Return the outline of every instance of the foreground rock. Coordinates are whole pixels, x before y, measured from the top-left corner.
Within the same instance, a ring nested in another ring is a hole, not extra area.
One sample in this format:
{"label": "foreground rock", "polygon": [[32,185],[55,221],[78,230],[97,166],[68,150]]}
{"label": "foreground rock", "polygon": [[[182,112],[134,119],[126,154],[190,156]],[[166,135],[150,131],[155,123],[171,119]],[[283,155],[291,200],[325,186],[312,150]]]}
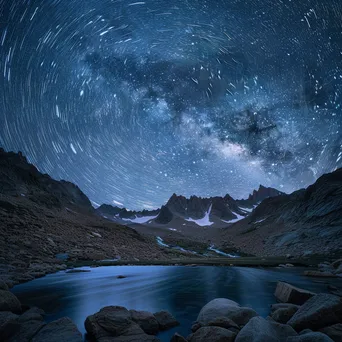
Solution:
{"label": "foreground rock", "polygon": [[308,333],[300,335],[295,337],[291,337],[286,340],[286,342],[333,342],[333,340],[326,335],[318,332],[308,332]]}
{"label": "foreground rock", "polygon": [[156,312],[154,315],[157,320],[159,325],[159,329],[163,331],[163,330],[167,330],[176,326],[180,324],[179,323],[175,318],[173,315],[172,315],[167,311],[159,311],[161,312]]}
{"label": "foreground rock", "polygon": [[152,335],[154,335],[163,330],[166,330],[179,324],[177,320],[167,311],[161,311],[154,314],[144,311],[130,310],[129,312],[126,308],[119,306],[109,306],[103,308],[98,312],[93,315],[88,316],[85,322],[85,328],[89,335],[97,341],[102,342],[112,341],[119,342],[143,342],[147,341],[156,342],[160,340]]}
{"label": "foreground rock", "polygon": [[315,330],[329,326],[338,323],[342,322],[342,299],[337,296],[329,294],[318,294],[310,299],[303,305],[299,309],[294,315],[288,322],[295,330],[300,331],[306,329],[311,329]]}
{"label": "foreground rock", "polygon": [[298,310],[298,308],[296,307],[289,307],[285,308],[281,308],[277,310],[276,310],[271,314],[271,318],[275,321],[279,323],[286,324]]}
{"label": "foreground rock", "polygon": [[337,342],[342,341],[342,324],[340,323],[322,329],[319,331],[330,337],[333,341]]}
{"label": "foreground rock", "polygon": [[213,326],[206,327],[208,326],[199,329],[193,334],[189,340],[191,342],[209,342],[207,341],[216,342],[232,342],[236,339],[236,334],[231,331],[224,328]]}
{"label": "foreground rock", "polygon": [[[77,342],[82,342],[83,338],[76,326],[70,319],[65,317],[55,321],[46,324],[43,319],[44,311],[37,308],[30,308],[21,314],[22,310],[21,305],[17,297],[8,291],[0,290],[0,300],[2,304],[0,311],[0,341],[9,342]],[[10,308],[13,312],[9,311]]]}
{"label": "foreground rock", "polygon": [[65,317],[50,323],[44,326],[30,341],[33,342],[62,342],[60,341],[67,342],[82,342],[83,340],[82,334],[79,331],[74,323],[70,319]]}
{"label": "foreground rock", "polygon": [[276,287],[275,294],[274,294],[277,299],[278,300],[283,303],[290,303],[300,305],[304,304],[306,301],[315,295],[315,293],[301,289],[290,284],[283,282],[278,282]]}
{"label": "foreground rock", "polygon": [[130,310],[131,318],[134,322],[138,324],[144,331],[147,334],[154,335],[158,333],[159,331],[159,324],[155,316],[151,313],[146,311],[142,311]]}
{"label": "foreground rock", "polygon": [[218,298],[213,300],[204,306],[197,317],[197,321],[203,325],[207,325],[209,322],[213,321],[218,318],[223,317],[230,319],[238,325],[243,325],[247,324],[249,320],[258,315],[252,308],[242,307],[237,303],[231,300],[223,298]]}
{"label": "foreground rock", "polygon": [[254,317],[245,325],[237,336],[235,342],[278,342],[287,341],[288,337],[297,336],[296,332],[291,326],[287,325],[281,324],[267,320],[261,317]]}

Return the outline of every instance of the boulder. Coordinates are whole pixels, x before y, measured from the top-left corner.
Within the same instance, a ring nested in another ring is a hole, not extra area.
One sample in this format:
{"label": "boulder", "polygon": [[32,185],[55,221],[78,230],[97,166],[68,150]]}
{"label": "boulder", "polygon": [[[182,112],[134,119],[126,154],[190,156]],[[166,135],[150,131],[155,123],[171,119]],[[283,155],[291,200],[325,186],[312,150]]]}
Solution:
{"label": "boulder", "polygon": [[232,342],[236,339],[236,334],[233,332],[229,330],[219,327],[211,326],[209,327],[203,327],[199,329],[193,334],[189,340],[189,342],[209,342],[207,341],[214,342]]}
{"label": "boulder", "polygon": [[321,293],[309,299],[306,303],[302,305],[294,315],[288,322],[295,330],[300,331],[307,328],[315,330],[326,327],[330,325],[341,322],[342,318],[342,299],[339,297],[334,295]]}
{"label": "boulder", "polygon": [[290,326],[281,324],[267,320],[261,317],[254,317],[244,326],[237,336],[235,342],[284,342],[290,337],[297,336],[296,331]]}
{"label": "boulder", "polygon": [[288,338],[286,342],[334,342],[331,338],[324,334],[319,332],[308,332],[310,333],[303,334],[293,337]]}
{"label": "boulder", "polygon": [[160,340],[154,336],[146,334],[140,327],[139,325],[133,322],[132,323],[122,335],[115,337],[104,337],[99,339],[98,342],[150,342],[160,342]]}
{"label": "boulder", "polygon": [[44,327],[45,323],[39,320],[27,320],[29,321],[20,322],[20,324],[14,335],[10,338],[8,342],[30,342],[35,335]]}
{"label": "boulder", "polygon": [[171,339],[170,342],[187,342],[187,341],[184,337],[177,333],[175,333]]}
{"label": "boulder", "polygon": [[254,310],[250,308],[242,307],[237,303],[231,300],[224,298],[218,298],[211,301],[204,306],[201,310],[196,320],[203,325],[207,325],[210,321],[214,321],[217,317],[223,317],[228,318],[232,320],[238,325],[245,325],[253,317],[258,315]]}
{"label": "boulder", "polygon": [[69,318],[65,317],[52,322],[47,324],[41,329],[39,331],[30,341],[33,342],[62,342],[60,341],[67,342],[83,342],[83,338],[82,335],[75,325]]}
{"label": "boulder", "polygon": [[126,308],[118,306],[109,306],[103,308],[98,312],[93,315],[87,317],[85,323],[85,327],[90,336],[94,337],[96,341],[103,342],[110,342],[114,340],[117,342],[155,342],[159,341],[156,337],[146,334],[142,328],[136,323],[132,319],[131,313]]}
{"label": "boulder", "polygon": [[287,308],[281,308],[275,311],[271,314],[272,319],[277,322],[279,323],[286,324],[298,310],[298,308],[296,307],[289,307]]}
{"label": "boulder", "polygon": [[19,327],[19,323],[17,321],[17,315],[12,313],[12,312],[7,311],[4,311],[0,312],[0,341],[5,341],[17,331]]}
{"label": "boulder", "polygon": [[287,283],[283,282],[278,282],[277,285],[274,296],[281,302],[286,303],[290,303],[294,304],[301,305],[307,301],[310,298],[315,295],[315,293],[302,289],[299,288]]}
{"label": "boulder", "polygon": [[132,324],[131,315],[129,311],[125,308],[120,306],[108,306],[103,308],[98,312],[93,315],[91,315],[86,318],[85,325],[86,330],[89,334],[97,339],[104,337],[113,337],[121,335],[127,331]]}
{"label": "boulder", "polygon": [[227,329],[231,329],[231,328],[239,330],[239,327],[235,322],[228,318],[224,317],[219,317],[214,320],[209,322],[207,325],[210,326],[216,326],[221,327]]}
{"label": "boulder", "polygon": [[142,311],[130,310],[131,318],[131,319],[141,327],[144,332],[148,334],[153,335],[157,334],[159,331],[159,324],[155,316],[151,313],[146,311]]}
{"label": "boulder", "polygon": [[271,307],[271,313],[272,313],[279,309],[290,308],[300,309],[298,308],[301,306],[289,303],[278,303],[276,304],[272,304]]}
{"label": "boulder", "polygon": [[34,307],[33,307],[23,313],[18,319],[19,322],[23,323],[23,322],[35,320],[42,321],[45,319],[43,317],[45,314],[44,310]]}
{"label": "boulder", "polygon": [[320,277],[331,278],[336,277],[336,275],[329,271],[312,271],[308,270],[310,271],[304,271],[304,275],[306,276],[315,277]]}
{"label": "boulder", "polygon": [[321,329],[320,331],[330,337],[333,341],[338,342],[342,341],[342,324],[340,323]]}
{"label": "boulder", "polygon": [[180,324],[175,318],[172,314],[167,311],[161,311],[154,313],[154,315],[158,322],[160,331],[161,330],[167,330]]}
{"label": "boulder", "polygon": [[17,297],[15,295],[8,291],[4,290],[0,290],[0,311],[10,311],[14,313],[21,313],[21,304]]}

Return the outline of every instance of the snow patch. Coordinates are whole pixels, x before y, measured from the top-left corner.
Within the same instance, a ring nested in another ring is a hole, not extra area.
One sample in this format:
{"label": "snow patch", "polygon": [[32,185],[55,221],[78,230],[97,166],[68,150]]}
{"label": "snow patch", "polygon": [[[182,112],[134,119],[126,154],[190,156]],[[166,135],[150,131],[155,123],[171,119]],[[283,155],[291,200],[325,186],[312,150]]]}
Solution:
{"label": "snow patch", "polygon": [[257,206],[255,205],[251,208],[239,207],[240,209],[246,212],[250,212],[249,213],[253,211]]}
{"label": "snow patch", "polygon": [[141,217],[135,216],[135,218],[133,219],[128,219],[122,218],[122,220],[126,221],[130,221],[130,222],[142,224],[154,219],[157,218],[158,215],[154,216],[145,216]]}
{"label": "snow patch", "polygon": [[205,214],[205,215],[202,219],[198,219],[196,220],[191,218],[187,219],[186,220],[186,221],[191,222],[193,222],[200,226],[210,226],[215,223],[213,222],[211,222],[209,218],[211,212],[212,206],[212,204],[211,204],[208,210]]}
{"label": "snow patch", "polygon": [[233,214],[237,216],[237,218],[235,219],[233,219],[229,221],[222,220],[223,222],[228,223],[234,223],[239,221],[245,218],[245,216],[242,216],[234,212],[232,212]]}

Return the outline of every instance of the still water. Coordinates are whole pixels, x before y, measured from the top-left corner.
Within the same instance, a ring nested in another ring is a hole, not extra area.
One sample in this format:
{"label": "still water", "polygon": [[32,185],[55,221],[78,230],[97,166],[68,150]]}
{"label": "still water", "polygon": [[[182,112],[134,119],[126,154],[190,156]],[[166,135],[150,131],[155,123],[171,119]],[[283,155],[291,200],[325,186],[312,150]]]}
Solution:
{"label": "still water", "polygon": [[[191,323],[195,321],[200,310],[206,303],[215,298],[224,297],[236,301],[242,305],[251,307],[264,317],[268,316],[270,304],[277,302],[273,295],[277,281],[281,280],[289,282],[294,285],[318,292],[327,292],[327,285],[323,282],[315,282],[309,278],[301,276],[302,270],[298,269],[270,269],[234,267],[212,267],[202,266],[194,267],[172,266],[112,266],[114,267],[82,268],[91,271],[86,273],[73,273],[59,272],[15,287],[13,291],[23,303],[32,306],[37,306],[45,310],[49,321],[65,316],[70,317],[78,326],[81,331],[85,334],[84,321],[87,316],[96,312],[106,305],[119,305],[131,309],[143,310],[154,312],[161,310],[168,310],[180,321],[181,325],[157,336],[164,342],[168,341],[176,330],[186,337],[190,332]],[[123,279],[118,279],[119,274],[127,277]]]}

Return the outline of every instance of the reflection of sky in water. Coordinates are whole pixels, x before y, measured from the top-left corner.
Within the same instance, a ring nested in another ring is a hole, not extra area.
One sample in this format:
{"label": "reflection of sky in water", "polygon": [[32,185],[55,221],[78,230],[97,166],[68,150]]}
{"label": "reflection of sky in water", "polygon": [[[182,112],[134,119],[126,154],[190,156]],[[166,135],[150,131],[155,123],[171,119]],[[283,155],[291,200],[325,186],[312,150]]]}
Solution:
{"label": "reflection of sky in water", "polygon": [[[69,274],[62,272],[44,277],[15,287],[14,292],[24,304],[40,306],[48,313],[48,319],[52,320],[64,316],[70,317],[78,326],[80,330],[84,332],[83,322],[87,316],[96,312],[102,307],[110,305],[118,305],[133,309],[155,312],[161,310],[169,310],[181,322],[181,326],[159,335],[162,341],[168,341],[176,330],[185,336],[190,333],[191,324],[197,317],[199,311],[206,303],[215,298],[223,297],[238,301],[241,305],[251,307],[263,316],[267,316],[269,312],[269,305],[276,301],[273,295],[277,280],[283,280],[313,291],[326,291],[326,285],[321,283],[313,283],[310,279],[300,276],[303,270],[289,269],[260,269],[236,267],[180,267],[150,266],[118,266],[110,267],[91,268],[91,272]],[[117,279],[117,275],[124,275],[128,278]]]}

